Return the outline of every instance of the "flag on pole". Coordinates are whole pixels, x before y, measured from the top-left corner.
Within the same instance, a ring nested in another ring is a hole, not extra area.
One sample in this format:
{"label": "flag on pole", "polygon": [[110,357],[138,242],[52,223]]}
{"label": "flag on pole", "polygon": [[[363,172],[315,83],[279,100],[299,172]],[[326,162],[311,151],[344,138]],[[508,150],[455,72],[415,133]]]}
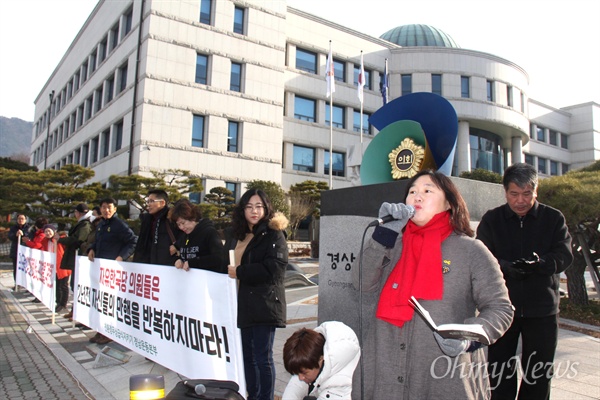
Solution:
{"label": "flag on pole", "polygon": [[388,101],[389,91],[388,70],[388,61],[386,58],[382,82],[381,91],[382,96],[383,100],[383,105],[386,105]]}
{"label": "flag on pole", "polygon": [[328,57],[326,63],[326,78],[327,88],[326,93],[327,97],[328,97],[332,96],[330,95],[335,92],[334,66],[332,58],[331,42]]}
{"label": "flag on pole", "polygon": [[358,78],[358,97],[362,105],[363,101],[363,89],[365,85],[365,75],[363,59],[363,54],[361,50],[361,64],[359,73]]}

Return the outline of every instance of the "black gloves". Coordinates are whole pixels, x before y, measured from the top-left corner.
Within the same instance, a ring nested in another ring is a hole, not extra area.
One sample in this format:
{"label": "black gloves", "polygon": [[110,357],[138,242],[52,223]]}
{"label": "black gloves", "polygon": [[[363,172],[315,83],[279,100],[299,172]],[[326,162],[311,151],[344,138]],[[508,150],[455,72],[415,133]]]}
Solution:
{"label": "black gloves", "polygon": [[502,272],[504,273],[505,277],[511,278],[517,280],[523,280],[536,271],[544,261],[540,259],[538,255],[534,251],[531,256],[527,258],[521,258],[516,260],[511,263],[505,261],[500,263]]}

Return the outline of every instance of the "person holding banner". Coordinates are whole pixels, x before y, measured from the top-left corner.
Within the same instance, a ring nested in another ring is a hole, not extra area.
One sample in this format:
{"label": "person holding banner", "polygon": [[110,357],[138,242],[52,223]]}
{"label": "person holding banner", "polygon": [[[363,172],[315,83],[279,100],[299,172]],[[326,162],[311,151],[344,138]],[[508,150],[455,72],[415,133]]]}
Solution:
{"label": "person holding banner", "polygon": [[63,235],[59,235],[54,225],[48,224],[43,227],[45,237],[43,241],[44,246],[44,250],[56,253],[56,278],[55,299],[56,303],[55,310],[56,313],[63,311],[67,305],[69,294],[69,281],[72,271],[61,267],[65,249],[64,245],[58,242],[60,238],[66,237]]}
{"label": "person holding banner", "polygon": [[183,233],[180,237],[175,246],[179,251],[179,257],[177,257],[174,266],[178,269],[182,269],[187,272],[191,268],[203,269],[221,273],[227,273],[223,260],[223,246],[222,241],[212,222],[208,219],[201,217],[201,212],[199,208],[186,199],[182,199],[177,202],[169,213],[169,217]]}
{"label": "person holding banner", "polygon": [[[96,257],[101,258],[122,261],[126,260],[133,254],[137,241],[137,237],[127,224],[116,216],[116,200],[112,198],[106,198],[100,201],[100,207],[102,219],[96,228],[95,239],[88,250],[88,259],[93,262]],[[107,344],[113,340],[97,332],[96,335],[90,339],[90,343]]]}
{"label": "person holding banner", "polygon": [[225,231],[225,250],[234,254],[228,265],[228,275],[239,281],[238,298],[238,326],[241,331],[244,366],[248,396],[247,400],[272,400],[274,396],[275,370],[273,359],[273,346],[276,327],[286,327],[286,305],[284,281],[285,273],[288,262],[288,252],[285,231],[288,225],[288,220],[283,214],[274,212],[267,196],[262,190],[250,189],[243,195],[233,211],[232,226]]}
{"label": "person holding banner", "polygon": [[[71,271],[75,274],[76,258],[77,255],[84,256],[85,244],[88,236],[93,229],[92,223],[89,221],[92,215],[86,203],[79,203],[74,207],[73,212],[78,222],[69,229],[68,235],[58,239],[58,243],[65,246],[65,254],[60,264],[60,268]],[[73,313],[72,309],[62,317],[72,319]],[[70,288],[74,293],[74,274],[70,282]]]}
{"label": "person holding banner", "polygon": [[24,244],[29,247],[40,250],[45,250],[44,244],[43,242],[45,237],[44,228],[48,223],[48,219],[45,217],[38,217],[35,221],[32,236],[31,238],[27,237],[24,237]]}
{"label": "person holding banner", "polygon": [[[17,216],[16,223],[9,228],[8,238],[11,242],[10,257],[12,261],[13,267],[13,277],[16,282],[17,260],[18,256],[17,251],[19,242],[29,235],[32,228],[27,222],[27,217],[23,214],[18,214]],[[16,289],[16,283],[14,289]]]}
{"label": "person holding banner", "polygon": [[141,223],[139,236],[133,258],[134,262],[159,265],[173,265],[177,259],[177,249],[175,245],[179,236],[181,236],[181,232],[167,216],[170,210],[168,205],[169,199],[168,194],[162,189],[149,190],[146,200],[147,208],[147,213],[140,214],[140,219]]}

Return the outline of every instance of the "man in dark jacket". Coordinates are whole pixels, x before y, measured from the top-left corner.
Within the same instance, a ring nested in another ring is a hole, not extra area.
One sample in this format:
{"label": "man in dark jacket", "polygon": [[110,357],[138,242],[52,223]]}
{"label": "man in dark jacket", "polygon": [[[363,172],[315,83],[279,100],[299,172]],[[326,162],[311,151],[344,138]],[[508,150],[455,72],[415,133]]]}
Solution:
{"label": "man in dark jacket", "polygon": [[[116,216],[116,200],[112,198],[101,199],[100,207],[103,220],[98,225],[96,229],[95,241],[91,245],[88,251],[88,259],[93,262],[96,257],[120,261],[126,260],[132,255],[136,245],[137,237],[128,225]],[[89,340],[93,343],[102,344],[108,343],[112,340],[97,332],[97,334]]]}
{"label": "man in dark jacket", "polygon": [[141,224],[139,236],[135,250],[133,261],[140,263],[167,265],[173,266],[177,258],[177,250],[174,246],[181,232],[167,217],[169,212],[168,201],[168,194],[163,190],[156,189],[148,192],[147,203],[147,208],[148,212],[140,215]]}
{"label": "man in dark jacket", "polygon": [[507,168],[504,174],[503,181],[507,203],[489,211],[484,215],[477,229],[477,236],[497,258],[503,273],[512,303],[515,308],[513,323],[503,337],[489,347],[488,355],[490,382],[493,400],[515,399],[517,392],[516,352],[519,336],[522,340],[522,353],[521,362],[524,373],[518,395],[518,399],[549,399],[553,371],[552,366],[557,343],[558,330],[559,276],[572,262],[571,239],[564,217],[560,211],[537,202],[537,171],[530,164],[518,163]]}
{"label": "man in dark jacket", "polygon": [[[12,259],[13,269],[13,277],[16,282],[16,268],[18,255],[17,252],[19,242],[23,236],[28,237],[31,230],[31,226],[27,222],[27,217],[23,214],[18,214],[15,225],[11,226],[9,230],[8,237],[11,242],[10,257]],[[15,285],[16,290],[16,283]]]}
{"label": "man in dark jacket", "polygon": [[[84,244],[93,227],[90,221],[91,213],[86,203],[80,203],[73,209],[74,215],[77,220],[76,224],[72,226],[68,232],[68,236],[62,237],[58,240],[58,243],[63,244],[65,249],[60,268],[73,271],[70,281],[70,287],[73,292],[74,290],[76,255],[85,255],[83,251]],[[73,315],[73,311],[71,308],[71,311],[63,316],[66,318],[71,319]]]}

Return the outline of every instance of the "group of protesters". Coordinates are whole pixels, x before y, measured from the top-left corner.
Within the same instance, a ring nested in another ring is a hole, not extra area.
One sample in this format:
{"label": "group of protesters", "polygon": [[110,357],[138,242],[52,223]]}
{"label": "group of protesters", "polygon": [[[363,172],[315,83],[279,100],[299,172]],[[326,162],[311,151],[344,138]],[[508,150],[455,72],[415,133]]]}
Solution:
{"label": "group of protesters", "polygon": [[[571,240],[562,213],[537,201],[538,172],[530,165],[519,163],[506,169],[503,180],[507,203],[487,212],[474,232],[465,202],[454,183],[441,173],[425,169],[409,180],[403,203],[382,203],[378,216],[391,222],[377,226],[365,248],[363,266],[356,286],[375,295],[368,318],[368,330],[360,342],[352,329],[339,322],[326,322],[315,329],[300,329],[289,338],[283,349],[284,366],[293,375],[282,399],[350,398],[353,391],[365,398],[413,399],[430,398],[499,399],[549,399],[552,364],[557,343],[558,275],[572,263]],[[244,193],[234,209],[231,226],[221,235],[210,220],[203,218],[198,207],[185,198],[170,207],[166,191],[151,189],[146,199],[148,213],[142,213],[139,237],[116,214],[116,200],[102,199],[96,216],[82,203],[73,208],[77,223],[66,234],[60,233],[42,216],[31,230],[24,215],[19,215],[9,234],[15,240],[11,255],[16,264],[16,243],[19,237],[26,246],[47,250],[57,245],[57,312],[67,307],[69,276],[72,290],[76,254],[115,260],[172,266],[185,272],[197,268],[225,274],[238,282],[238,328],[240,328],[248,399],[274,399],[275,371],[273,352],[275,329],[286,325],[285,276],[288,254],[285,232],[288,222],[285,216],[274,211],[265,192],[253,188]],[[483,343],[466,338],[443,338],[416,315],[411,302],[417,297],[438,323],[480,324],[489,342]],[[523,342],[523,379],[518,389],[514,359],[519,339]],[[451,359],[457,365],[474,369],[468,374],[443,374],[442,358]],[[102,344],[112,340],[98,333],[89,341]],[[487,374],[476,373],[482,364],[488,367]],[[360,374],[354,373],[359,360],[364,364]],[[72,318],[72,310],[64,316]]]}

